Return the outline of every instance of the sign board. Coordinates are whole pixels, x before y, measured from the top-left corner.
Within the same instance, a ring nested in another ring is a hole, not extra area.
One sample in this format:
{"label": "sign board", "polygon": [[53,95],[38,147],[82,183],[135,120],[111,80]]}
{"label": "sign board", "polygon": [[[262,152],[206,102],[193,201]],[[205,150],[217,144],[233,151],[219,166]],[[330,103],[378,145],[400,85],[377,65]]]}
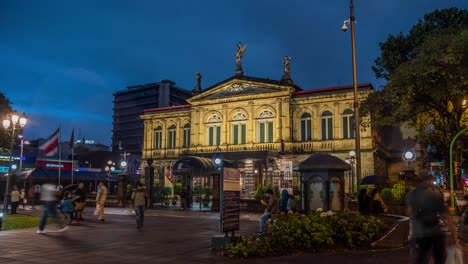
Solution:
{"label": "sign board", "polygon": [[240,214],[240,189],[241,191],[240,182],[240,170],[235,168],[223,168],[223,193],[222,214],[221,218],[222,224],[222,231],[223,233],[239,230]]}
{"label": "sign board", "polygon": [[37,166],[45,169],[52,170],[62,170],[67,171],[71,171],[73,168],[73,163],[70,161],[47,160],[42,160],[38,159],[36,161]]}

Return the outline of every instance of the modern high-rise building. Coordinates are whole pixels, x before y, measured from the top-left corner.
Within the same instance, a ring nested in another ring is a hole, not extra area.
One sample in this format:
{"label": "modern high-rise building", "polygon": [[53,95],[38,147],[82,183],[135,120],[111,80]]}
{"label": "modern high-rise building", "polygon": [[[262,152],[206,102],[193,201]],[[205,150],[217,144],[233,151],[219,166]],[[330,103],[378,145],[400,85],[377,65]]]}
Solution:
{"label": "modern high-rise building", "polygon": [[116,92],[114,95],[112,149],[113,152],[120,151],[133,154],[137,156],[141,156],[143,141],[143,121],[138,117],[144,113],[144,109],[148,109],[187,104],[186,99],[193,95],[191,92],[175,86],[175,82],[168,80],[162,80],[161,82],[151,83],[142,85],[130,86],[125,90]]}

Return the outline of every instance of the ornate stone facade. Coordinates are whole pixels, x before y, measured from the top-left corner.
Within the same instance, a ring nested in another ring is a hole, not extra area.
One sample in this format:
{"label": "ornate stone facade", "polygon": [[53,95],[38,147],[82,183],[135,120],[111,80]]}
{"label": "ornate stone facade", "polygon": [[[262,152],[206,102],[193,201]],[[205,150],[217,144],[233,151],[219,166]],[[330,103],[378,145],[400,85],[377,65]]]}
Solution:
{"label": "ornate stone facade", "polygon": [[[214,153],[220,152],[242,170],[244,197],[251,197],[258,184],[276,183],[291,178],[291,185],[296,185],[297,180],[292,177],[294,166],[313,152],[323,152],[331,154],[344,160],[350,157],[348,152],[355,149],[353,109],[353,86],[345,86],[308,90],[304,90],[292,83],[244,76],[235,76],[202,91],[187,100],[188,105],[151,109],[147,109],[141,117],[144,121],[144,135],[143,160],[154,160],[153,166],[162,174],[167,162],[173,162],[184,155],[211,157]],[[374,140],[372,127],[361,131],[362,176],[373,174],[377,169],[380,173],[385,165],[385,157],[381,157],[385,151],[378,149],[380,145]],[[371,84],[360,84],[359,89],[359,101],[374,89]]]}

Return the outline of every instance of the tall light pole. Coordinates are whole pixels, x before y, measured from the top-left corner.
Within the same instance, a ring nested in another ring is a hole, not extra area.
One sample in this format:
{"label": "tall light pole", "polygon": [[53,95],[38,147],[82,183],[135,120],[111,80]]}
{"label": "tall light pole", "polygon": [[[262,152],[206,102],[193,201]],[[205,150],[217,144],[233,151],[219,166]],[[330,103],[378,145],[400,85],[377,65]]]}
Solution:
{"label": "tall light pole", "polygon": [[113,160],[108,160],[110,161],[107,161],[107,166],[106,164],[105,171],[106,171],[108,176],[107,177],[108,185],[107,187],[109,192],[110,188],[110,178],[111,174],[115,169],[115,162],[111,161]]}
{"label": "tall light pole", "polygon": [[22,135],[17,136],[21,139],[20,150],[20,157],[19,168],[19,172],[23,171],[22,170],[23,153],[24,140],[23,135]]}
{"label": "tall light pole", "polygon": [[4,197],[4,202],[3,209],[4,213],[8,212],[10,182],[12,166],[12,158],[13,146],[15,137],[16,129],[17,124],[19,123],[20,128],[22,128],[26,125],[27,121],[27,118],[23,116],[20,117],[17,113],[13,113],[9,115],[9,118],[3,120],[3,126],[7,131],[9,130],[11,131],[10,138],[9,162],[9,166],[8,170],[7,179]]}
{"label": "tall light pole", "polygon": [[350,15],[349,19],[344,21],[342,28],[343,32],[347,31],[347,24],[349,24],[351,28],[351,36],[352,58],[353,81],[354,93],[354,107],[355,129],[355,150],[356,172],[356,176],[358,192],[360,188],[361,170],[361,162],[360,139],[360,124],[359,111],[358,88],[357,80],[356,59],[355,34],[355,24],[356,22],[354,14],[354,9],[353,0],[350,0]]}

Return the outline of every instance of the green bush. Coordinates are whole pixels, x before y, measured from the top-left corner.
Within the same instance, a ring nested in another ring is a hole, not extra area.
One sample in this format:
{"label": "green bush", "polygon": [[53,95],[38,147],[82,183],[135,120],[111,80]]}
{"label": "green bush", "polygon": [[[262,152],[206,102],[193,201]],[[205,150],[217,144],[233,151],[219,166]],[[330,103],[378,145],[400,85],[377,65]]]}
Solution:
{"label": "green bush", "polygon": [[392,191],[393,199],[396,201],[403,201],[404,197],[405,199],[406,192],[405,188],[405,184],[400,182],[400,183],[395,184],[392,189]]}
{"label": "green bush", "polygon": [[267,190],[273,190],[273,186],[271,184],[267,186],[265,186],[261,184],[259,184],[255,193],[254,194],[254,198],[258,200],[264,200],[266,199],[266,195],[265,195]]}
{"label": "green bush", "polygon": [[170,195],[172,194],[172,188],[168,186],[166,186],[162,188],[162,192],[165,198],[166,198]]}
{"label": "green bush", "polygon": [[383,188],[381,192],[381,196],[383,200],[388,202],[389,201],[393,201],[394,199],[392,191],[392,189],[388,188]]}
{"label": "green bush", "polygon": [[231,243],[223,250],[221,251],[221,255],[232,257],[240,257],[244,258],[258,256],[265,256],[289,254],[296,252],[316,252],[324,248],[339,246],[349,248],[353,248],[367,246],[382,235],[385,230],[385,227],[382,221],[374,217],[365,217],[357,213],[340,212],[332,215],[325,213],[312,212],[307,215],[293,215],[277,216],[268,229],[269,235],[259,237],[251,236],[241,236],[238,240]]}
{"label": "green bush", "polygon": [[176,195],[180,195],[181,193],[182,187],[182,183],[178,182],[177,181],[174,185],[174,194]]}

